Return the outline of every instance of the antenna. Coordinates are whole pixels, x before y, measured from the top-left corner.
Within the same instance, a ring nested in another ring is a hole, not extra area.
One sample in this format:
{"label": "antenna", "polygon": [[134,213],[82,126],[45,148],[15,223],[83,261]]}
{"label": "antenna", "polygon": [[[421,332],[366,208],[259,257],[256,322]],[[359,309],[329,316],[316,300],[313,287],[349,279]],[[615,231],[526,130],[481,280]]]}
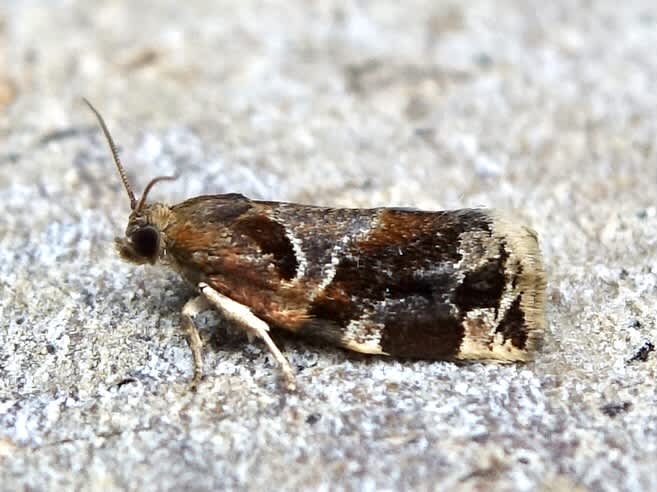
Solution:
{"label": "antenna", "polygon": [[163,176],[157,177],[151,180],[146,186],[135,208],[134,206],[133,209],[137,214],[139,212],[144,204],[148,194],[153,186],[158,182],[168,180],[175,180],[179,177],[175,175],[173,176]]}
{"label": "antenna", "polygon": [[130,185],[126,174],[120,160],[116,146],[102,117],[98,111],[86,98],[82,98],[83,100],[95,115],[104,134],[111,151],[113,159],[130,200],[130,205],[132,210],[140,208],[144,201],[146,195],[152,185],[162,178],[157,178],[150,182],[145,191],[138,204],[133,191]]}

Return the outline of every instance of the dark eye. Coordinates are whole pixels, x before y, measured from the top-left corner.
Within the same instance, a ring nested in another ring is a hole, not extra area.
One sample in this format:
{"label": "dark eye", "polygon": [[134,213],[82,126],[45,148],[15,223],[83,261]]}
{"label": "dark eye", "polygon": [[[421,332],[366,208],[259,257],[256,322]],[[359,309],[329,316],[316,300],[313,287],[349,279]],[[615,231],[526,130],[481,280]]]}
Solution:
{"label": "dark eye", "polygon": [[159,245],[159,234],[158,230],[151,226],[144,226],[132,233],[131,240],[134,250],[139,256],[148,257],[152,257],[157,253]]}

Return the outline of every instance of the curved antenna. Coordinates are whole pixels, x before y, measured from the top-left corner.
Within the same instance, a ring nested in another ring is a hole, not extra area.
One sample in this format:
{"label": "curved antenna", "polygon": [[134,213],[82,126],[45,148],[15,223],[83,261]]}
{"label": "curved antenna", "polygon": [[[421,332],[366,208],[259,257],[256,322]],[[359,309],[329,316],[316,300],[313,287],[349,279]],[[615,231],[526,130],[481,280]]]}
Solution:
{"label": "curved antenna", "polygon": [[[133,211],[137,205],[137,201],[119,157],[117,148],[102,117],[98,111],[86,98],[82,98],[83,100],[95,115],[104,134],[111,151],[113,159],[130,200],[130,206]],[[143,203],[143,196],[142,198],[139,203]],[[149,186],[153,183],[152,181]]]}
{"label": "curved antenna", "polygon": [[151,180],[146,186],[138,202],[135,207],[133,207],[134,212],[137,213],[140,211],[143,206],[150,191],[154,185],[158,182],[168,180],[175,180],[179,177],[176,175],[172,176],[163,176],[157,177]]}

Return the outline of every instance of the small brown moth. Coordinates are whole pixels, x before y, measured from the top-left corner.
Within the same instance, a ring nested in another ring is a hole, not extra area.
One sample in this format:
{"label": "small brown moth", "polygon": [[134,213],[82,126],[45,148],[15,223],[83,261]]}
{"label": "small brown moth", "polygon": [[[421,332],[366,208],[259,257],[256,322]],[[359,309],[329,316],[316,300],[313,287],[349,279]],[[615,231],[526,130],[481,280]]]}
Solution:
{"label": "small brown moth", "polygon": [[135,264],[162,263],[179,272],[183,278],[198,288],[199,295],[185,304],[181,317],[194,360],[193,386],[202,378],[201,341],[194,322],[195,315],[212,307],[252,337],[261,337],[279,365],[289,388],[294,389],[294,371],[268,334],[270,325],[299,334],[322,339],[355,352],[412,358],[456,360],[528,361],[544,330],[544,272],[535,232],[490,210],[470,209],[431,212],[396,208],[338,209],[288,203],[251,200],[239,194],[199,196],[172,206],[145,202],[154,184],[173,177],[159,177],[149,181],[138,201],[133,193],[106,124],[97,110],[85,100],[96,116],[109,145],[116,166],[130,200],[131,210],[125,236],[115,240],[120,257]]}

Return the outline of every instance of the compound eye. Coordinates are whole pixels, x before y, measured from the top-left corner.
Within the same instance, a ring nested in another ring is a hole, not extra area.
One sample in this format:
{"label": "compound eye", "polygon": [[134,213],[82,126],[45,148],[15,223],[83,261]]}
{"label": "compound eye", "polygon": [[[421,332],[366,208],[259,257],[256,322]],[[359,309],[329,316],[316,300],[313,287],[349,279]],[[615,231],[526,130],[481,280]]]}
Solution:
{"label": "compound eye", "polygon": [[139,256],[152,258],[158,251],[159,243],[159,231],[155,228],[151,226],[143,226],[132,233],[130,237],[134,250]]}

